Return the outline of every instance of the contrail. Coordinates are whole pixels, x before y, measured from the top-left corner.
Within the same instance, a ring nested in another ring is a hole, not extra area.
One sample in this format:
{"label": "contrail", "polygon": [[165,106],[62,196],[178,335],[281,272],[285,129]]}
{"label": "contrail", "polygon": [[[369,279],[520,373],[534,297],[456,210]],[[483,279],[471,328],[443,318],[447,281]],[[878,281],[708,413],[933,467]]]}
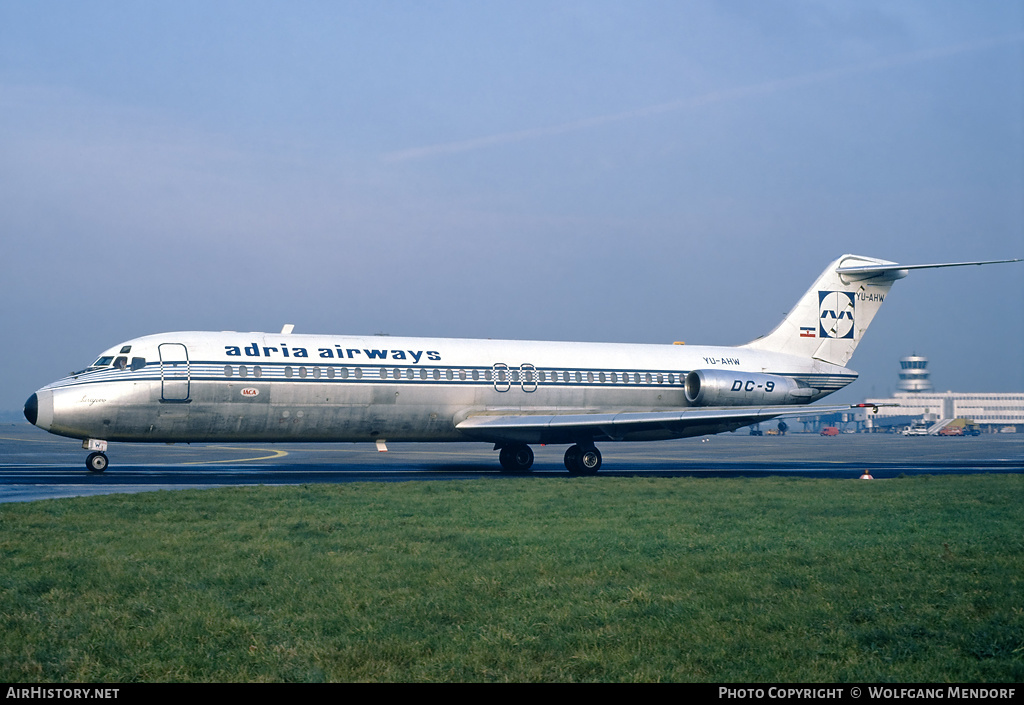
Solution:
{"label": "contrail", "polygon": [[470,151],[491,146],[518,142],[577,131],[584,129],[717,103],[809,85],[821,83],[839,78],[924,62],[936,59],[1024,41],[1024,34],[1020,33],[993,39],[901,54],[858,65],[820,71],[719,91],[622,112],[587,118],[551,126],[508,132],[464,140],[436,144],[390,152],[383,155],[384,162],[400,162]]}

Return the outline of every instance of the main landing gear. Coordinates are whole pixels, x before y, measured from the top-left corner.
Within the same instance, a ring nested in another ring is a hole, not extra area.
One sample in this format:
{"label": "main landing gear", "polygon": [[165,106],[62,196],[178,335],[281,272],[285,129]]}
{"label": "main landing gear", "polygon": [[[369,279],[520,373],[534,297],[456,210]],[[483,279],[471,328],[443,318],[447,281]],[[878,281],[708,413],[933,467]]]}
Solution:
{"label": "main landing gear", "polygon": [[602,459],[600,452],[593,444],[576,444],[567,449],[564,456],[564,464],[571,476],[595,475],[601,467]]}
{"label": "main landing gear", "polygon": [[[592,475],[596,474],[601,467],[602,459],[600,451],[591,443],[573,445],[566,452],[564,458],[564,465],[571,475],[577,476]],[[500,446],[499,459],[503,473],[510,474],[524,474],[530,472],[534,461],[534,453],[527,444],[517,443]]]}
{"label": "main landing gear", "polygon": [[499,461],[502,467],[502,472],[509,474],[521,474],[530,472],[534,461],[534,454],[531,448],[525,444],[513,444],[502,446],[499,453]]}

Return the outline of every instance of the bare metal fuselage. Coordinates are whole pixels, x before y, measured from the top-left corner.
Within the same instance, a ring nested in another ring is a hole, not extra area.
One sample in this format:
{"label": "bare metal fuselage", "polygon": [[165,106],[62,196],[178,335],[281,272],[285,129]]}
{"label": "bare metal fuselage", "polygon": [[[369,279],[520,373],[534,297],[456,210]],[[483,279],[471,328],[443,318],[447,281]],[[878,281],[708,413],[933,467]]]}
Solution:
{"label": "bare metal fuselage", "polygon": [[[99,358],[108,362],[50,384],[36,393],[35,424],[55,434],[84,439],[157,442],[404,441],[462,441],[570,443],[608,438],[616,440],[653,440],[720,432],[747,424],[741,419],[721,419],[685,427],[648,425],[612,434],[585,428],[459,429],[459,424],[472,417],[654,412],[692,407],[683,384],[688,372],[699,370],[734,378],[740,395],[728,402],[732,406],[810,403],[848,384],[857,375],[842,366],[759,351],[724,347],[227,333],[186,332],[145,336],[114,347]],[[789,379],[805,393],[797,399],[756,387],[752,374]]]}

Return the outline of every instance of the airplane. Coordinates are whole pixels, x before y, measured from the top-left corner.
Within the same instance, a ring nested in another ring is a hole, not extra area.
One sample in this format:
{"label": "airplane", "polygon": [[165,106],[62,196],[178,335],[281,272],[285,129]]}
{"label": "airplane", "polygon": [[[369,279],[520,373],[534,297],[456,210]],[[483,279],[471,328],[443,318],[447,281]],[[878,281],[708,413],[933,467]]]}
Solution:
{"label": "airplane", "polygon": [[45,386],[30,395],[23,410],[29,422],[53,434],[83,440],[88,471],[100,473],[108,467],[108,442],[373,442],[383,451],[387,442],[475,441],[494,444],[503,473],[529,473],[535,460],[531,444],[569,444],[563,463],[572,475],[594,475],[603,464],[597,442],[661,440],[717,434],[771,419],[844,411],[863,405],[807,406],[853,382],[858,374],[846,366],[893,284],[911,270],[1024,261],[1020,259],[912,265],[848,254],[831,263],[772,332],[737,347],[710,346],[361,336],[297,335],[289,324],[279,333],[179,332],[150,335],[125,341],[103,352],[90,366]]}

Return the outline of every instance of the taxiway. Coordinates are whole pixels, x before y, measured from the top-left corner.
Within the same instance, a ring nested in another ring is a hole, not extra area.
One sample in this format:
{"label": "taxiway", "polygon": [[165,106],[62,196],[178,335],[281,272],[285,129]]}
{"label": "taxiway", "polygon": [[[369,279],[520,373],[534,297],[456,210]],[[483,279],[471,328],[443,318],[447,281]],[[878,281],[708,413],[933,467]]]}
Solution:
{"label": "taxiway", "polygon": [[[86,495],[239,485],[277,485],[288,484],[508,478],[499,472],[496,452],[483,443],[389,444],[389,452],[381,453],[371,444],[200,444],[186,445],[110,444],[110,468],[103,474],[90,474],[84,467],[85,452],[77,441],[52,436],[28,424],[0,425],[0,503]],[[752,437],[744,431],[698,439],[644,443],[608,443],[601,446],[605,461],[597,480],[604,476],[697,476],[706,477],[788,475],[856,479],[866,471],[876,479],[918,474],[1016,473],[1024,471],[1024,434],[998,434],[973,437],[914,437],[856,434],[828,437],[806,434]],[[534,473],[512,478],[523,482],[536,477],[569,477],[562,464],[563,446],[536,446]]]}

